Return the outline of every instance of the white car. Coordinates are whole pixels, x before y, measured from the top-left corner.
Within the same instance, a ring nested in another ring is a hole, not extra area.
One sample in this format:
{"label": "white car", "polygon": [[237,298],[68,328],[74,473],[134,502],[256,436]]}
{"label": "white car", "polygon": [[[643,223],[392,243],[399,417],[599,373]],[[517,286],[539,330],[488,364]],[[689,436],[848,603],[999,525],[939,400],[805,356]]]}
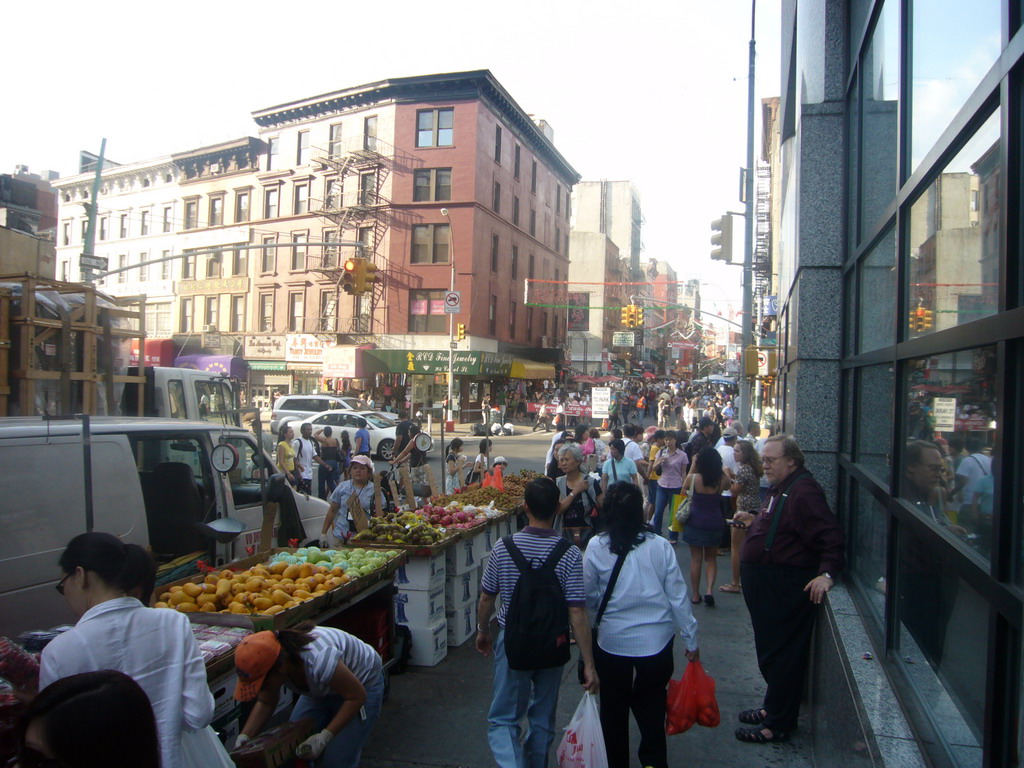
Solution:
{"label": "white car", "polygon": [[312,424],[314,432],[326,426],[332,426],[333,437],[340,437],[341,432],[347,432],[354,448],[356,432],[364,422],[370,435],[370,448],[372,457],[387,461],[393,459],[396,427],[395,423],[382,417],[374,411],[356,411],[335,409],[321,412],[308,417],[298,422],[290,422],[297,437],[303,424]]}

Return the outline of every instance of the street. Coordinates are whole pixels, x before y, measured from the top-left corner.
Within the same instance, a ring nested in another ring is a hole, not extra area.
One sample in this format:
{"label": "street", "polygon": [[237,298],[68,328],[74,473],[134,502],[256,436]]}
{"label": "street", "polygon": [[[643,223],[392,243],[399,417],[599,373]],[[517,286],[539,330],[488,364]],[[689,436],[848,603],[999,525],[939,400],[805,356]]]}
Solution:
{"label": "street", "polygon": [[[470,639],[464,646],[449,649],[447,659],[432,668],[409,667],[405,673],[392,678],[391,693],[363,753],[362,765],[368,768],[392,766],[433,766],[449,768],[485,768],[495,765],[487,743],[487,713],[491,700],[492,660],[479,655]],[[694,606],[698,621],[702,663],[717,683],[717,696],[723,719],[716,730],[695,726],[688,732],[668,739],[671,766],[786,766],[808,768],[812,765],[810,732],[799,730],[790,743],[766,746],[747,745],[734,739],[737,712],[758,705],[764,690],[753,649],[753,637],[742,596],[716,592],[716,607]],[[510,472],[524,468],[541,471],[545,453],[554,433],[528,433],[495,438],[492,454],[508,458]],[[565,667],[556,725],[559,730],[567,725],[581,697],[574,660]],[[685,667],[682,644],[675,643],[675,679]],[[676,548],[684,574],[688,573],[689,551],[684,544]],[[719,557],[719,585],[728,579],[728,557]],[[478,438],[470,438],[457,432],[467,443],[467,453],[475,456]],[[631,720],[631,749],[634,754],[640,736]]]}

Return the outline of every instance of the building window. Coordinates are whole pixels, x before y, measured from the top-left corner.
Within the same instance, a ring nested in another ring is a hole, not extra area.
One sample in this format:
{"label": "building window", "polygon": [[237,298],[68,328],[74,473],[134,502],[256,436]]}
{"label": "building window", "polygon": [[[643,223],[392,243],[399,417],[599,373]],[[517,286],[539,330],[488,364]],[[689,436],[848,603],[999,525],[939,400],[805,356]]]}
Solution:
{"label": "building window", "polygon": [[304,294],[301,292],[293,292],[289,294],[289,330],[292,332],[301,332],[303,329],[304,313]]}
{"label": "building window", "polygon": [[264,193],[265,194],[264,205],[264,219],[270,219],[277,218],[279,210],[279,189],[275,187],[273,188],[267,188]]}
{"label": "building window", "polygon": [[187,333],[193,331],[193,321],[194,301],[192,297],[181,298],[180,326],[178,331],[182,333]]}
{"label": "building window", "polygon": [[492,234],[491,245],[491,272],[497,272],[498,270],[499,246],[500,248],[499,237],[497,234]]}
{"label": "building window", "polygon": [[417,130],[416,147],[422,147],[453,146],[453,138],[454,108],[448,108],[431,110],[421,110],[417,112]]}
{"label": "building window", "polygon": [[520,220],[520,200],[518,196],[513,196],[512,221],[515,226],[519,226]]}
{"label": "building window", "polygon": [[[322,267],[327,268],[333,267],[339,263],[340,247],[337,245],[325,245],[322,250]],[[330,229],[324,229],[321,240],[325,243],[336,243],[339,239],[339,234],[338,230]]]}
{"label": "building window", "polygon": [[535,275],[535,258],[533,253],[530,253],[528,259],[528,279],[534,279]]}
{"label": "building window", "polygon": [[529,220],[529,234],[532,236],[536,236],[536,210],[531,208]]}
{"label": "building window", "polygon": [[172,207],[168,206],[164,206],[162,213],[162,230],[164,233],[168,233],[172,231]]}
{"label": "building window", "polygon": [[139,254],[138,281],[143,282],[148,281],[148,266],[144,263],[149,260],[149,254],[144,252]]}
{"label": "building window", "polygon": [[307,213],[309,209],[309,183],[294,184],[293,214],[296,215]]}
{"label": "building window", "polygon": [[224,198],[222,194],[209,199],[209,215],[208,226],[219,226],[223,224],[223,216]]}
{"label": "building window", "polygon": [[141,212],[140,217],[140,235],[145,236],[150,234],[150,211],[146,210]]}
{"label": "building window", "polygon": [[[118,260],[117,264],[119,269],[124,270],[128,265],[128,254],[123,254],[118,256]],[[126,282],[126,271],[121,271],[117,273],[117,282],[122,283]]]}
{"label": "building window", "polygon": [[377,116],[364,117],[364,129],[363,133],[364,139],[364,149],[368,151],[377,151],[377,128],[378,120]]}
{"label": "building window", "polygon": [[368,256],[373,252],[375,243],[374,240],[374,227],[360,227],[357,231],[357,241],[364,244],[365,248],[361,250],[364,256]]}
{"label": "building window", "polygon": [[119,237],[123,239],[128,237],[128,214],[121,214],[120,218]]}
{"label": "building window", "polygon": [[100,217],[99,235],[99,239],[102,241],[107,239],[108,235],[108,226],[109,222],[108,217]]}
{"label": "building window", "polygon": [[171,260],[167,257],[171,257],[171,250],[163,250],[161,253],[161,258],[165,260],[160,262],[160,280],[168,280],[171,276]]}
{"label": "building window", "polygon": [[342,150],[342,124],[334,124],[329,126],[329,132],[328,155],[331,158],[335,158],[340,157]]}
{"label": "building window", "polygon": [[536,159],[531,161],[531,192],[536,194],[537,188],[537,173],[538,165]]}
{"label": "building window", "polygon": [[515,339],[516,333],[516,304],[512,299],[511,293],[510,296],[510,308],[509,319],[510,337]]}
{"label": "building window", "polygon": [[342,180],[334,178],[326,180],[325,191],[325,200],[324,207],[328,210],[335,210],[341,207],[343,190]]}
{"label": "building window", "polygon": [[570,219],[571,205],[571,196],[568,190],[565,193],[565,218],[567,221]]}
{"label": "building window", "polygon": [[317,326],[318,330],[322,332],[334,332],[337,326],[336,315],[337,303],[335,299],[335,292],[331,290],[321,292],[319,319]]}
{"label": "building window", "polygon": [[88,219],[83,219],[81,222],[81,240],[84,245],[87,236],[88,224]]}
{"label": "building window", "polygon": [[245,295],[231,296],[231,306],[230,331],[235,332],[240,332],[245,330]]}
{"label": "building window", "polygon": [[556,192],[555,196],[556,202],[556,214],[560,214],[561,210],[561,199],[562,201],[561,186],[558,184],[556,184]]}
{"label": "building window", "polygon": [[444,312],[444,291],[434,291],[412,290],[409,295],[409,333],[445,333],[448,329],[448,317]]}
{"label": "building window", "polygon": [[70,261],[66,260],[61,260],[61,275],[60,279],[65,282],[69,281],[70,277]]}
{"label": "building window", "polygon": [[206,274],[206,278],[211,279],[221,278],[222,274],[222,260],[223,256],[222,252],[219,252],[207,255]]}
{"label": "building window", "polygon": [[308,230],[301,232],[293,232],[291,236],[292,241],[297,244],[292,247],[291,271],[302,271],[306,269],[306,261],[307,249],[305,245],[309,240]]}
{"label": "building window", "polygon": [[310,155],[309,149],[310,145],[309,130],[299,131],[297,137],[296,165],[303,166],[308,164]]}
{"label": "building window", "polygon": [[240,249],[231,252],[232,272],[233,276],[245,276],[248,271],[248,249]]}
{"label": "building window", "polygon": [[62,245],[66,246],[70,245],[71,241],[71,226],[70,222],[64,222],[62,225]]}
{"label": "building window", "polygon": [[436,169],[422,169],[414,172],[414,202],[433,201],[447,201],[451,199],[451,186],[452,172],[450,168],[440,168]]}
{"label": "building window", "polygon": [[172,335],[171,320],[171,302],[163,302],[161,303],[148,303],[146,306],[146,329],[147,337],[156,338],[166,338]]}
{"label": "building window", "polygon": [[[274,248],[266,248],[262,249],[261,262],[261,273],[271,273],[275,271],[276,261],[276,247]],[[271,244],[276,243],[277,239],[276,235],[267,235],[262,237],[262,244]]]}
{"label": "building window", "polygon": [[556,253],[561,253],[561,230],[557,227],[555,228],[554,249]]}
{"label": "building window", "polygon": [[501,189],[500,183],[494,181],[492,196],[492,208],[496,213],[500,213]]}
{"label": "building window", "polygon": [[502,151],[502,129],[500,125],[495,127],[495,138],[494,159],[500,166]]}
{"label": "building window", "polygon": [[516,279],[518,272],[518,261],[519,251],[518,246],[514,245],[512,246],[511,265],[511,275],[512,279]]}
{"label": "building window", "polygon": [[514,147],[514,177],[517,181],[520,177],[521,157],[521,147],[517,143]]}
{"label": "building window", "polygon": [[205,297],[204,330],[210,326],[217,328],[218,324],[219,295],[215,295]]}
{"label": "building window", "polygon": [[363,206],[369,206],[377,204],[376,185],[377,173],[371,172],[360,174],[359,179],[359,204]]}
{"label": "building window", "polygon": [[267,171],[274,170],[278,164],[278,157],[280,146],[280,138],[276,137],[267,140],[268,147],[267,162]]}
{"label": "building window", "polygon": [[184,208],[184,229],[194,229],[198,227],[198,200],[193,199],[185,201]]}
{"label": "building window", "polygon": [[193,255],[185,255],[182,259],[182,279],[195,279],[196,273],[196,257]]}
{"label": "building window", "polygon": [[489,335],[492,337],[496,336],[496,331],[497,323],[496,325],[497,307],[497,297],[491,294],[490,298],[488,319],[489,321]]}
{"label": "building window", "polygon": [[238,191],[235,197],[235,223],[247,222],[249,218],[250,195],[249,191]]}
{"label": "building window", "polygon": [[271,293],[265,293],[260,295],[259,300],[259,330],[262,332],[272,332],[274,329],[273,317],[274,311],[274,295]]}
{"label": "building window", "polygon": [[426,264],[449,263],[449,224],[430,224],[428,225],[414,225],[411,261],[412,264]]}

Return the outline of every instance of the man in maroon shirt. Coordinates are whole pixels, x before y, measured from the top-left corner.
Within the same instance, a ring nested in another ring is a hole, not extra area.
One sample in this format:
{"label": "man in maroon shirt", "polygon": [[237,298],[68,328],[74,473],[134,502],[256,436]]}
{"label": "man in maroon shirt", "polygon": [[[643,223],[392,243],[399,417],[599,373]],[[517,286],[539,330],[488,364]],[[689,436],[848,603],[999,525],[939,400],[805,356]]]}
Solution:
{"label": "man in maroon shirt", "polygon": [[762,743],[787,740],[797,724],[801,696],[809,658],[811,638],[818,607],[845,563],[845,540],[838,520],[831,511],[822,488],[804,466],[804,456],[794,438],[784,435],[767,438],[761,458],[770,487],[757,517],[745,511],[734,514],[734,521],[750,528],[741,553],[741,576],[745,601],[750,612],[759,667],[768,687],[761,707],[739,713],[739,720],[753,727],[736,729],[736,737],[743,742]]}

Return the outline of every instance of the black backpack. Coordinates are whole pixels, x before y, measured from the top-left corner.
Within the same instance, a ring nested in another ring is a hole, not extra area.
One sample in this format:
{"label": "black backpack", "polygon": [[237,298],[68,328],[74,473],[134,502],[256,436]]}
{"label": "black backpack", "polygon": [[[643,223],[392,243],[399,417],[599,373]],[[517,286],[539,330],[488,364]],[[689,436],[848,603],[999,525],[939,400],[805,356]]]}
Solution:
{"label": "black backpack", "polygon": [[561,537],[540,567],[535,569],[513,542],[512,536],[506,536],[502,539],[520,574],[506,613],[504,635],[504,645],[509,667],[514,670],[536,670],[563,666],[570,660],[568,611],[564,594],[555,569],[559,561],[571,545]]}

